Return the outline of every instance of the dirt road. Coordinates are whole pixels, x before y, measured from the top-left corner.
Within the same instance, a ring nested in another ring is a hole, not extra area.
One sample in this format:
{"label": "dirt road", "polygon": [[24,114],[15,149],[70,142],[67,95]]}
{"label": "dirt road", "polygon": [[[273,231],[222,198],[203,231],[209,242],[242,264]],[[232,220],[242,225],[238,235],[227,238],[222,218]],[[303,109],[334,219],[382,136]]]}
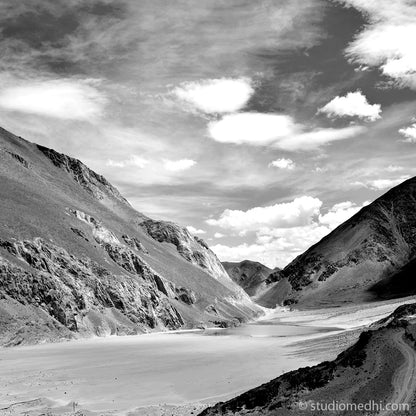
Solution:
{"label": "dirt road", "polygon": [[[393,379],[393,383],[394,392],[390,400],[391,403],[399,404],[410,403],[416,389],[416,350],[405,340],[403,331],[394,335],[394,340],[397,346],[403,355],[405,359],[404,363],[399,367]],[[399,411],[387,410],[380,413],[380,416],[384,416],[401,413]]]}

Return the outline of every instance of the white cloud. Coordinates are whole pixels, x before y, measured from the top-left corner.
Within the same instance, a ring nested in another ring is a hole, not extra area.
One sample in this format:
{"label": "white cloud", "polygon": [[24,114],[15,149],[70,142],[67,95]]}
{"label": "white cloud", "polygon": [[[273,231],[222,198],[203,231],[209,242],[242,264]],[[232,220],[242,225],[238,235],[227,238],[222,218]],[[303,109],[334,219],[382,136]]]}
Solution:
{"label": "white cloud", "polygon": [[203,229],[198,229],[192,226],[188,226],[186,227],[189,232],[194,235],[197,235],[206,234],[206,231],[202,230]]}
{"label": "white cloud", "polygon": [[400,86],[408,86],[416,89],[416,51],[414,45],[414,39],[416,39],[416,5],[413,1],[405,0],[362,0],[342,0],[342,3],[355,7],[366,15],[369,22],[350,44],[346,51],[347,56],[354,62],[363,66],[378,67],[384,75]]}
{"label": "white cloud", "polygon": [[393,179],[380,179],[372,180],[364,182],[356,181],[358,182],[354,182],[350,185],[361,187],[363,187],[379,191],[382,190],[388,189],[396,186],[400,184],[406,180],[410,178],[410,176],[406,175],[401,176],[401,177]]}
{"label": "white cloud", "polygon": [[404,169],[404,168],[400,166],[390,165],[385,169],[389,172],[394,172],[403,171]]}
{"label": "white cloud", "polygon": [[183,83],[182,86],[174,89],[173,94],[183,102],[195,109],[207,113],[230,113],[235,112],[244,107],[254,92],[251,80],[246,78],[231,79],[229,78],[222,78],[220,79],[210,79],[197,82],[191,82]]}
{"label": "white cloud", "polygon": [[246,211],[226,209],[220,216],[219,219],[210,219],[206,221],[209,225],[242,232],[257,230],[262,227],[290,227],[299,226],[310,223],[312,217],[318,215],[322,203],[319,199],[308,196],[303,196],[293,200],[292,202],[276,204],[271,206],[253,208]]}
{"label": "white cloud", "polygon": [[215,239],[216,238],[219,239],[225,237],[225,235],[221,233],[217,232],[214,234]]}
{"label": "white cloud", "polygon": [[275,167],[280,169],[284,169],[293,170],[295,167],[296,166],[292,159],[288,159],[282,158],[272,161],[269,165],[269,167]]}
{"label": "white cloud", "polygon": [[411,143],[416,143],[416,123],[413,123],[413,124],[406,128],[403,128],[399,130],[399,133],[403,135],[406,138],[405,141]]}
{"label": "white cloud", "polygon": [[331,128],[317,129],[312,131],[299,134],[284,139],[275,143],[275,146],[287,151],[308,150],[313,150],[330,143],[355,137],[367,130],[361,126],[351,126],[337,129]]}
{"label": "white cloud", "polygon": [[136,155],[132,155],[131,157],[125,160],[121,160],[117,161],[111,159],[107,160],[106,164],[107,166],[123,168],[129,166],[133,166],[141,168],[144,168],[149,162],[149,161],[141,157]]}
{"label": "white cloud", "polygon": [[181,159],[179,160],[174,160],[176,161],[170,160],[165,160],[164,163],[164,168],[169,171],[173,172],[177,172],[184,171],[192,167],[197,164],[194,160],[188,159]]}
{"label": "white cloud", "polygon": [[229,246],[222,244],[212,245],[212,249],[222,261],[239,261],[246,258],[259,261],[270,267],[284,267],[297,256],[302,253],[312,245],[316,243],[339,225],[351,217],[363,207],[369,203],[367,201],[360,206],[350,201],[346,201],[335,205],[324,214],[320,214],[316,217],[311,216],[308,223],[291,227],[278,227],[274,228],[264,227],[259,229],[256,233],[256,241],[252,244],[245,243],[235,246]]}
{"label": "white cloud", "polygon": [[367,182],[367,186],[376,190],[384,190],[390,188],[391,188],[400,184],[404,181],[410,178],[408,177],[410,176],[404,175],[399,178],[395,179],[379,179]]}
{"label": "white cloud", "polygon": [[209,122],[208,129],[210,135],[215,141],[223,143],[266,145],[288,136],[294,133],[296,126],[294,122],[290,116],[274,114],[252,113],[239,113],[224,116],[221,120]]}
{"label": "white cloud", "polygon": [[354,203],[350,201],[346,201],[335,205],[325,214],[319,216],[319,223],[328,226],[332,229],[344,222],[351,217],[367,204],[368,206],[368,202],[366,202],[362,205],[358,206]]}
{"label": "white cloud", "polygon": [[355,117],[368,121],[374,121],[380,118],[381,108],[380,104],[369,104],[366,97],[359,91],[346,93],[346,96],[337,96],[324,106],[318,110],[318,113],[324,113],[329,117]]}
{"label": "white cloud", "polygon": [[94,119],[102,115],[106,101],[104,94],[98,90],[95,86],[98,82],[71,80],[56,80],[29,82],[19,85],[5,88],[0,90],[0,107],[9,110],[63,119],[76,120],[89,120]]}
{"label": "white cloud", "polygon": [[291,116],[276,114],[250,113],[246,113],[230,114],[217,121],[211,121],[208,125],[208,132],[210,137],[217,142],[224,143],[256,145],[264,146],[269,145],[285,150],[293,151],[300,150],[312,150],[328,143],[353,137],[364,131],[364,128],[360,126],[352,126],[336,129],[332,128],[316,129],[309,131],[305,131],[304,127],[296,124]]}

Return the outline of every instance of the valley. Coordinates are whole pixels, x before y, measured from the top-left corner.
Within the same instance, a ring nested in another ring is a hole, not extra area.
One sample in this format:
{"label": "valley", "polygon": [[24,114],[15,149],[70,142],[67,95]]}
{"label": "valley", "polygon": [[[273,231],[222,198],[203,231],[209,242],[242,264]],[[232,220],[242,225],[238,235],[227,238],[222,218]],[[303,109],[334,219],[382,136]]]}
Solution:
{"label": "valley", "polygon": [[[18,415],[24,412],[29,415],[37,415],[49,408],[53,415],[67,414],[75,402],[78,410],[93,415],[189,415],[219,401],[227,400],[278,375],[298,368],[317,364],[324,360],[334,359],[338,353],[356,341],[364,325],[368,325],[391,313],[397,306],[413,301],[406,299],[395,302],[382,302],[363,308],[352,307],[330,311],[320,310],[312,311],[310,321],[304,313],[285,309],[274,311],[259,321],[236,328],[201,331],[185,331],[134,336],[98,338],[53,344],[17,347],[0,350],[0,361],[3,375],[0,385],[0,404],[4,414]],[[310,347],[305,350],[305,343]]]}

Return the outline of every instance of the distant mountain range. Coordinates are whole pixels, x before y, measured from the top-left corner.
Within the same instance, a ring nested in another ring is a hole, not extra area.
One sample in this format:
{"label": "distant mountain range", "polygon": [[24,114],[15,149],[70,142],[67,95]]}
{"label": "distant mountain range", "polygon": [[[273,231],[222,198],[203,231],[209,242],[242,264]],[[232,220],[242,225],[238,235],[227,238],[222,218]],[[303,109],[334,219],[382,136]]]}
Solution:
{"label": "distant mountain range", "polygon": [[266,281],[272,271],[279,271],[280,269],[273,270],[258,262],[247,260],[239,262],[224,262],[222,263],[226,271],[233,281],[242,287],[250,297],[255,299],[261,292],[267,288]]}
{"label": "distant mountain range", "polygon": [[0,128],[0,344],[7,345],[54,340],[82,336],[116,334],[133,334],[155,330],[233,325],[257,316],[262,311],[228,275],[215,255],[203,240],[190,234],[186,229],[173,223],[151,219],[133,209],[124,197],[102,176],[94,172],[78,160],[44,147],[31,143]]}

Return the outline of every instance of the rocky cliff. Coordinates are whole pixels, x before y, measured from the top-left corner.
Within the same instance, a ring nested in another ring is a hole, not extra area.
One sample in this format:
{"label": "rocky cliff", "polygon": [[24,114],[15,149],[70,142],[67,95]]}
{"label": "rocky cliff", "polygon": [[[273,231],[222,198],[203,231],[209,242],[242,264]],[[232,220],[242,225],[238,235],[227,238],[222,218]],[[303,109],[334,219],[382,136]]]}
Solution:
{"label": "rocky cliff", "polygon": [[[300,306],[329,306],[351,302],[359,302],[370,301],[377,298],[377,292],[371,289],[376,285],[388,281],[416,257],[416,178],[412,178],[391,190],[363,209],[297,258],[280,272],[271,275],[270,280],[275,282],[263,298],[263,303],[272,306],[282,302],[287,304],[296,303]],[[390,297],[403,296],[412,293],[404,291],[397,292]],[[389,297],[388,293],[384,291],[383,296]]]}
{"label": "rocky cliff", "polygon": [[155,221],[134,210],[116,188],[100,175],[94,172],[78,160],[24,140],[4,130],[0,131],[0,344],[10,345],[95,335],[120,334],[132,334],[150,331],[220,325],[232,325],[252,318],[261,312],[241,289],[229,279],[221,264],[204,242],[191,236],[185,229],[169,222]]}

